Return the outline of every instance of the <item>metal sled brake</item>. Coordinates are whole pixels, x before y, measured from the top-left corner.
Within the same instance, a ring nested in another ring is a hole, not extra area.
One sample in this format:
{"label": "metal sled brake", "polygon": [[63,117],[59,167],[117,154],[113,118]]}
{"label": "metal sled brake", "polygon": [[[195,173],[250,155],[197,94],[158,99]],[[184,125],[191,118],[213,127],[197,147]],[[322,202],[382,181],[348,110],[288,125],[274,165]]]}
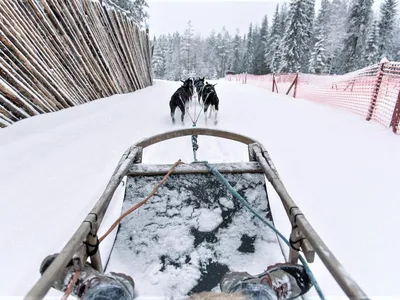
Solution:
{"label": "metal sled brake", "polygon": [[[140,294],[151,291],[153,297],[171,297],[215,289],[223,275],[231,268],[249,270],[249,261],[263,259],[252,263],[267,266],[285,260],[278,239],[273,231],[253,218],[251,214],[235,201],[230,193],[202,162],[177,166],[172,174],[147,204],[122,220],[106,267],[107,271],[121,272],[131,275]],[[51,287],[56,277],[72,258],[78,270],[87,259],[89,252],[92,265],[103,273],[104,267],[97,248],[86,245],[96,245],[98,229],[117,187],[126,175],[126,188],[122,211],[143,200],[170,169],[172,165],[145,165],[141,163],[143,149],[153,144],[178,137],[197,135],[213,136],[233,140],[248,145],[249,163],[212,164],[248,202],[254,208],[272,223],[272,214],[268,199],[265,177],[270,182],[279,196],[292,226],[289,262],[298,262],[299,252],[294,249],[301,249],[308,262],[313,262],[315,252],[350,299],[367,299],[366,295],[344,269],[307,220],[286,190],[265,148],[256,140],[230,132],[210,129],[192,128],[164,133],[144,140],[130,147],[123,155],[102,196],[64,248],[28,294],[25,299],[43,298]],[[261,251],[262,256],[252,257],[255,253]]]}

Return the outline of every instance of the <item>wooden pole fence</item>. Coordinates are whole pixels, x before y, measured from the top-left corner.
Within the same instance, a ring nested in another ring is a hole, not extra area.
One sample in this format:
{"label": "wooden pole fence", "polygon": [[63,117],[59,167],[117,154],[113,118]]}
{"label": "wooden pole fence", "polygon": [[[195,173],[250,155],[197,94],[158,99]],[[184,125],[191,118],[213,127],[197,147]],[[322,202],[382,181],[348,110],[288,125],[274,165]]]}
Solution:
{"label": "wooden pole fence", "polygon": [[148,33],[123,10],[92,0],[1,0],[0,8],[0,127],[6,127],[22,119],[45,113],[49,113],[120,93],[128,93],[152,85],[150,43]]}

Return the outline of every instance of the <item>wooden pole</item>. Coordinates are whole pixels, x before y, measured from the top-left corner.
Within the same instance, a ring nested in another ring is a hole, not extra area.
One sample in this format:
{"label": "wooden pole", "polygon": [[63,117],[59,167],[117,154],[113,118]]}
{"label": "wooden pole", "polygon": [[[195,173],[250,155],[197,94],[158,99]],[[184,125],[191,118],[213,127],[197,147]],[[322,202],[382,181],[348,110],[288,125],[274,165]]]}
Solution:
{"label": "wooden pole", "polygon": [[278,92],[279,94],[277,84],[275,76],[275,74],[273,74],[273,87],[272,91],[273,93],[275,89],[277,94]]}
{"label": "wooden pole", "polygon": [[391,122],[390,126],[391,126],[394,133],[397,134],[397,131],[399,126],[400,114],[400,90],[399,90],[397,99],[396,104],[393,111]]}
{"label": "wooden pole", "polygon": [[384,67],[385,63],[381,63],[383,64],[380,64],[379,70],[377,75],[374,88],[372,94],[371,98],[371,102],[366,118],[367,121],[370,121],[372,117],[375,110],[376,104],[377,101],[380,88],[384,74]]}
{"label": "wooden pole", "polygon": [[276,91],[275,90],[275,75],[273,73],[272,77],[273,76],[272,80],[273,78],[272,83],[272,92]]}
{"label": "wooden pole", "polygon": [[299,78],[299,74],[297,71],[295,82],[293,97],[296,98],[298,84]]}
{"label": "wooden pole", "polygon": [[286,93],[286,95],[288,95],[293,87],[295,87],[294,94],[294,98],[296,94],[297,85],[298,77],[298,72],[297,72],[295,77],[288,90]]}

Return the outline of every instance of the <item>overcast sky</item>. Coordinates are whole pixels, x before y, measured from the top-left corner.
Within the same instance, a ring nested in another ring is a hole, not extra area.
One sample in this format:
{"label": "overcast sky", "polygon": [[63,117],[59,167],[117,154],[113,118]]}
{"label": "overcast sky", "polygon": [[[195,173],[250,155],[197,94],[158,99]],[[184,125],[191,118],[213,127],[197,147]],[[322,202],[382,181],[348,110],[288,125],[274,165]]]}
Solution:
{"label": "overcast sky", "polygon": [[[281,4],[285,2],[289,3],[289,1],[277,0],[213,0],[175,0],[171,1],[167,0],[146,0],[149,5],[148,10],[150,17],[148,21],[151,35],[156,35],[172,33],[176,31],[183,32],[190,19],[196,32],[200,32],[204,36],[208,35],[214,28],[218,33],[224,25],[233,35],[238,27],[242,35],[247,33],[250,22],[257,22],[260,24],[262,19],[265,14],[269,16],[269,22],[271,22],[277,4]],[[318,10],[320,6],[321,0],[316,0],[316,9]],[[377,2],[382,0],[374,0],[376,8]]]}

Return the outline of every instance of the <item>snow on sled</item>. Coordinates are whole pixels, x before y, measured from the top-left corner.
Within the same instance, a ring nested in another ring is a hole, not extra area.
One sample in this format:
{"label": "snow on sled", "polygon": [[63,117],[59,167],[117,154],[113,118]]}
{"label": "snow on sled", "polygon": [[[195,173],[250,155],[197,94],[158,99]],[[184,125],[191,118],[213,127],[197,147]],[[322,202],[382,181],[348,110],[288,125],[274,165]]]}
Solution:
{"label": "snow on sled", "polygon": [[[230,132],[210,129],[192,128],[164,133],[144,140],[130,147],[122,157],[102,196],[70,240],[28,294],[26,299],[36,299],[44,297],[68,263],[72,260],[78,271],[89,257],[93,267],[101,272],[120,272],[131,276],[135,281],[135,289],[138,296],[150,299],[177,299],[203,291],[219,291],[219,283],[223,275],[230,271],[246,271],[252,274],[260,273],[260,269],[287,260],[292,263],[297,263],[299,259],[306,266],[306,261],[312,263],[316,253],[346,294],[353,299],[367,299],[366,295],[349,275],[315,231],[287,192],[272,161],[263,145],[256,140]],[[229,139],[249,145],[249,162],[214,164],[203,162],[179,165],[146,165],[141,163],[144,148],[159,142],[185,136],[192,136],[192,142],[199,134]],[[97,232],[116,189],[125,177],[126,185],[121,217],[113,247],[105,265],[101,260],[98,247]],[[292,226],[289,242],[273,227],[273,214],[269,202],[265,177],[269,181],[280,197]],[[279,239],[285,240],[290,246],[289,255],[282,255],[286,250]],[[318,294],[323,297],[318,285],[316,285]],[[134,211],[125,216],[134,207]]]}
{"label": "snow on sled", "polygon": [[[267,266],[284,260],[275,232],[259,223],[234,199],[232,195],[204,165],[194,164],[176,169],[180,174],[172,175],[145,206],[125,218],[121,223],[106,271],[118,271],[131,276],[135,281],[139,295],[158,297],[181,297],[188,294],[211,290],[217,288],[222,277],[227,271],[240,269],[255,273],[260,273],[260,266]],[[272,223],[271,214],[265,184],[265,177],[257,163],[247,163],[236,167],[231,164],[216,165],[220,172],[224,171],[226,179],[255,207]],[[128,174],[126,192],[123,207],[124,212],[146,197],[172,166],[151,166],[133,165]]]}

